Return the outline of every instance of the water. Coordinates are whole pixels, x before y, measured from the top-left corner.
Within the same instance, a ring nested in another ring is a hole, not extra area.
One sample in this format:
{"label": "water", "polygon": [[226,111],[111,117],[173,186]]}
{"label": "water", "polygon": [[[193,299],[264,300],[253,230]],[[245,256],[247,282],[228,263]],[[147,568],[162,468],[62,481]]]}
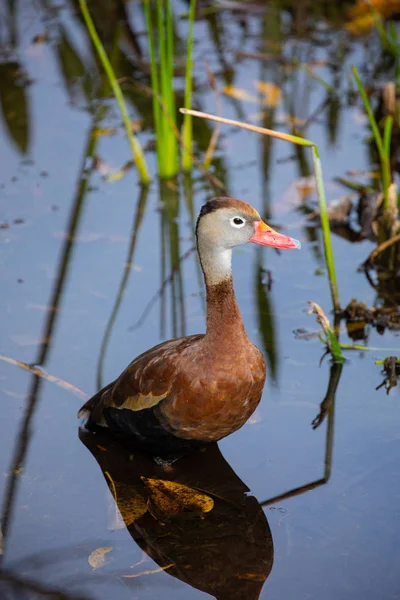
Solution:
{"label": "water", "polygon": [[[166,471],[143,458],[80,434],[76,413],[83,399],[70,390],[0,360],[1,419],[0,434],[4,545],[2,598],[40,598],[50,591],[58,598],[183,598],[262,598],[387,599],[400,597],[398,576],[400,416],[398,391],[374,390],[383,379],[374,361],[394,352],[352,352],[340,375],[334,410],[315,431],[311,425],[325,396],[332,369],[327,359],[320,365],[323,348],[319,339],[298,339],[296,329],[317,330],[314,318],[306,313],[308,299],[317,302],[329,312],[330,301],[319,231],[307,223],[295,182],[310,173],[311,157],[280,141],[265,142],[258,135],[224,127],[216,157],[217,173],[231,194],[251,203],[271,222],[302,242],[302,251],[277,253],[271,249],[246,246],[234,252],[234,284],[249,337],[265,352],[269,374],[260,408],[242,429],[213,448]],[[157,293],[175,260],[193,247],[193,220],[205,199],[213,195],[201,177],[178,184],[177,190],[154,182],[147,193],[140,190],[134,170],[116,183],[107,183],[91,166],[94,153],[118,169],[130,157],[122,131],[90,141],[93,118],[87,108],[99,92],[99,79],[85,34],[69,3],[56,11],[28,2],[19,4],[15,14],[16,43],[12,43],[12,20],[3,19],[3,66],[19,67],[26,87],[7,87],[15,93],[10,104],[1,103],[9,118],[1,120],[1,224],[2,258],[0,303],[2,318],[1,354],[39,367],[90,394],[118,375],[135,356],[165,338],[204,331],[204,293],[194,253],[189,254],[161,295]],[[214,113],[216,100],[208,87],[202,59],[206,59],[222,87],[228,83],[257,95],[253,82],[263,80],[280,86],[284,100],[275,109],[223,96],[223,113],[226,117],[253,119],[264,109],[261,125],[270,126],[292,114],[305,120],[314,114],[305,135],[319,144],[329,200],[344,194],[333,178],[350,170],[371,169],[360,105],[348,103],[346,73],[353,61],[370,77],[380,60],[377,43],[350,42],[340,27],[343,11],[326,21],[311,12],[307,38],[295,34],[296,13],[271,9],[266,13],[222,11],[196,23],[196,106]],[[164,524],[147,513],[141,525],[115,528],[116,514],[109,477],[120,484],[118,499],[143,493],[142,475],[198,486],[215,495],[215,508],[202,519],[196,514]],[[355,245],[336,235],[333,240],[342,305],[354,297],[373,306],[377,294],[357,268],[374,246],[369,240]],[[235,55],[239,52],[265,52],[278,43],[302,61],[328,60],[315,72],[338,88],[342,111],[329,121],[329,106],[319,109],[328,92],[300,70],[285,70],[279,63]],[[152,139],[150,103],[136,95],[132,118],[143,120],[142,144]],[[398,347],[398,336],[387,331],[382,337],[371,328],[367,342],[373,347]],[[101,23],[109,40],[117,18],[114,3],[104,3]],[[118,112],[111,100],[100,127],[120,127]],[[87,560],[97,548],[108,548],[104,565],[94,570]],[[122,69],[132,78],[132,47],[123,44]],[[195,124],[200,148],[206,148],[211,128],[203,123]],[[137,32],[142,31],[140,5],[127,4]],[[17,127],[11,126],[13,105],[29,117]],[[34,37],[45,33],[48,41],[33,44]],[[155,155],[146,153],[154,175]],[[176,16],[183,12],[187,5],[175,4]],[[298,487],[304,493],[280,498]],[[176,23],[184,38],[184,20]],[[273,282],[267,291],[268,269]],[[145,37],[137,37],[144,49]]]}

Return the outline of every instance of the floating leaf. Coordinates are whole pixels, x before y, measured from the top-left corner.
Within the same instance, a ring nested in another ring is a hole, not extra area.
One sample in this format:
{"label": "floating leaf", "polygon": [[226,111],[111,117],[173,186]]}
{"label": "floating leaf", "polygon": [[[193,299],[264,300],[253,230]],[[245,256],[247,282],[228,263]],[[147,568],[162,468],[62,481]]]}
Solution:
{"label": "floating leaf", "polygon": [[35,35],[32,40],[32,43],[36,45],[36,44],[40,44],[44,43],[48,41],[48,37],[46,33],[42,33],[42,34]]}
{"label": "floating leaf", "polygon": [[141,477],[148,490],[150,503],[149,509],[154,509],[150,512],[157,518],[158,515],[165,518],[178,515],[187,510],[195,512],[199,511],[205,513],[211,511],[214,505],[213,499],[205,494],[198,491],[185,485],[170,481]]}
{"label": "floating leaf", "polygon": [[223,93],[236,99],[244,101],[258,102],[258,101],[257,97],[252,95],[247,91],[241,88],[235,88],[234,86],[228,85],[223,88]]}
{"label": "floating leaf", "polygon": [[30,135],[29,126],[28,103],[26,92],[26,83],[21,81],[22,70],[18,62],[0,63],[0,104],[7,130],[9,134],[22,153],[27,153],[29,146],[29,139]]}
{"label": "floating leaf", "polygon": [[101,568],[105,566],[106,562],[105,556],[114,549],[113,547],[102,547],[98,548],[91,553],[88,558],[88,561],[94,570]]}
{"label": "floating leaf", "polygon": [[263,103],[266,106],[270,108],[275,108],[280,104],[282,96],[282,92],[280,88],[273,83],[260,81],[256,81],[255,85],[258,91],[264,96]]}

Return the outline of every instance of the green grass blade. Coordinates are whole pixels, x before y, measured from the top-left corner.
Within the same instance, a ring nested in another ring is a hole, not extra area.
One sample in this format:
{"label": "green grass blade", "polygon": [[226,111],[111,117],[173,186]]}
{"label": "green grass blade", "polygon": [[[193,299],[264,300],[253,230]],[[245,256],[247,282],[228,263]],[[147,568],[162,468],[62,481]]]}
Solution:
{"label": "green grass blade", "polygon": [[317,146],[313,144],[312,152],[316,182],[319,204],[321,224],[323,234],[324,248],[330,286],[333,307],[335,312],[340,311],[340,305],[337,282],[331,239],[329,219],[326,202],[321,163]]}
{"label": "green grass blade", "polygon": [[[191,0],[190,5],[188,30],[187,45],[186,73],[185,78],[185,95],[184,102],[185,108],[191,108],[192,93],[193,51],[193,38],[195,14],[196,4],[196,0]],[[192,129],[192,116],[187,113],[184,117],[182,131],[182,141],[183,145],[182,154],[182,166],[184,171],[189,171],[193,168],[192,145],[192,140],[193,136]]]}
{"label": "green grass blade", "polygon": [[391,115],[390,115],[385,119],[384,130],[384,135],[383,140],[384,148],[386,159],[390,161],[390,149],[391,139],[393,124],[393,119]]}
{"label": "green grass blade", "polygon": [[383,154],[384,150],[382,138],[370,104],[368,97],[363,86],[356,67],[352,66],[351,68],[361,97],[363,101],[364,107],[367,114],[379,153]]}
{"label": "green grass blade", "polygon": [[91,38],[107,76],[116,99],[118,103],[124,124],[134,162],[138,170],[141,183],[145,185],[149,184],[150,178],[147,168],[146,161],[139,141],[133,133],[129,116],[121,89],[117,80],[111,64],[109,60],[96,30],[87,7],[86,0],[79,0],[81,11]]}
{"label": "green grass blade", "polygon": [[149,52],[151,76],[151,81],[153,93],[152,99],[153,109],[154,126],[156,138],[156,148],[158,166],[160,170],[161,160],[160,145],[157,141],[158,139],[162,139],[161,122],[162,115],[158,98],[160,94],[159,74],[158,74],[153,31],[153,24],[151,14],[150,0],[144,0],[145,17],[149,44]]}
{"label": "green grass blade", "polygon": [[[173,81],[174,77],[174,35],[173,18],[171,0],[166,0],[166,44],[167,56],[168,78],[168,112],[174,123],[176,126],[176,109],[174,85]],[[168,121],[168,130],[170,154],[170,160],[172,175],[175,175],[178,171],[178,144],[172,128]]]}
{"label": "green grass blade", "polygon": [[368,117],[378,151],[381,163],[382,184],[383,192],[383,207],[385,211],[389,205],[389,200],[388,191],[391,177],[390,174],[390,166],[386,157],[385,148],[379,128],[375,118],[367,95],[361,81],[357,70],[355,66],[352,66],[352,71]]}

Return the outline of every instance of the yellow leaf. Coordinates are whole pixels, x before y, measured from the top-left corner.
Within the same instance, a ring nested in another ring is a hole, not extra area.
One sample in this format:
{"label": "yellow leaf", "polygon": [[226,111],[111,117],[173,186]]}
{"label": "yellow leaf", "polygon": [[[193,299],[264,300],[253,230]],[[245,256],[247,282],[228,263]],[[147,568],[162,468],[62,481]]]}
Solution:
{"label": "yellow leaf", "polygon": [[134,489],[131,485],[127,485],[119,482],[114,482],[109,472],[105,471],[105,474],[109,480],[112,493],[120,513],[124,522],[127,527],[146,513],[148,509],[145,499],[138,493]]}
{"label": "yellow leaf", "polygon": [[256,81],[255,85],[258,91],[264,95],[263,104],[270,108],[274,108],[279,105],[282,95],[281,89],[273,83],[260,81]]}
{"label": "yellow leaf", "polygon": [[91,565],[94,570],[101,568],[106,564],[105,555],[112,551],[113,547],[100,547],[95,550],[89,555],[88,560],[89,564]]}
{"label": "yellow leaf", "polygon": [[223,92],[226,95],[230,96],[239,100],[245,101],[258,102],[258,99],[247,91],[241,88],[236,88],[232,86],[229,85],[224,87]]}
{"label": "yellow leaf", "polygon": [[118,502],[118,508],[124,521],[126,526],[128,526],[141,517],[148,511],[145,499],[140,494],[136,493],[132,490],[132,486],[116,482],[115,484]]}
{"label": "yellow leaf", "polygon": [[94,131],[94,136],[98,137],[103,136],[108,136],[113,135],[117,133],[118,129],[114,127],[106,127],[102,128],[100,127],[96,127]]}
{"label": "yellow leaf", "polygon": [[354,35],[362,35],[368,32],[374,25],[374,16],[371,14],[365,14],[367,15],[362,15],[351,20],[347,22],[344,26],[346,30],[350,33]]}
{"label": "yellow leaf", "polygon": [[378,12],[381,17],[386,18],[394,14],[400,13],[400,4],[399,0],[370,0],[367,2],[364,0],[358,0],[354,6],[348,11],[349,21],[345,24],[345,28],[354,35],[361,35],[368,32],[375,24],[373,9]]}
{"label": "yellow leaf", "polygon": [[205,494],[185,485],[165,480],[153,479],[141,477],[149,492],[149,499],[156,513],[158,513],[163,517],[177,516],[185,510],[194,511],[198,511],[206,513],[212,510],[214,503],[213,499]]}

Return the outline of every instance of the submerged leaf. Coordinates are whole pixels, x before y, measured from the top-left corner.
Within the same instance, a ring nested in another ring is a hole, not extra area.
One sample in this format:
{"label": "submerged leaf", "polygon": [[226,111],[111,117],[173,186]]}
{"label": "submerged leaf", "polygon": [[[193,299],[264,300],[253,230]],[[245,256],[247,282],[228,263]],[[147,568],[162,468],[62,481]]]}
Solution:
{"label": "submerged leaf", "polygon": [[105,566],[106,562],[105,556],[114,549],[111,546],[109,547],[102,547],[95,549],[97,550],[92,551],[87,560],[94,570],[101,568]]}
{"label": "submerged leaf", "polygon": [[149,499],[151,504],[151,508],[155,509],[155,513],[166,518],[173,516],[177,516],[186,510],[197,512],[207,513],[213,509],[214,503],[213,499],[207,495],[185,485],[170,481],[157,479],[153,479],[141,477],[149,493]]}
{"label": "submerged leaf", "polygon": [[105,474],[110,483],[110,487],[116,504],[117,515],[115,521],[115,529],[121,528],[120,527],[121,516],[127,528],[135,521],[144,515],[148,509],[145,499],[138,493],[134,489],[131,485],[127,485],[113,480],[108,472],[105,470]]}

